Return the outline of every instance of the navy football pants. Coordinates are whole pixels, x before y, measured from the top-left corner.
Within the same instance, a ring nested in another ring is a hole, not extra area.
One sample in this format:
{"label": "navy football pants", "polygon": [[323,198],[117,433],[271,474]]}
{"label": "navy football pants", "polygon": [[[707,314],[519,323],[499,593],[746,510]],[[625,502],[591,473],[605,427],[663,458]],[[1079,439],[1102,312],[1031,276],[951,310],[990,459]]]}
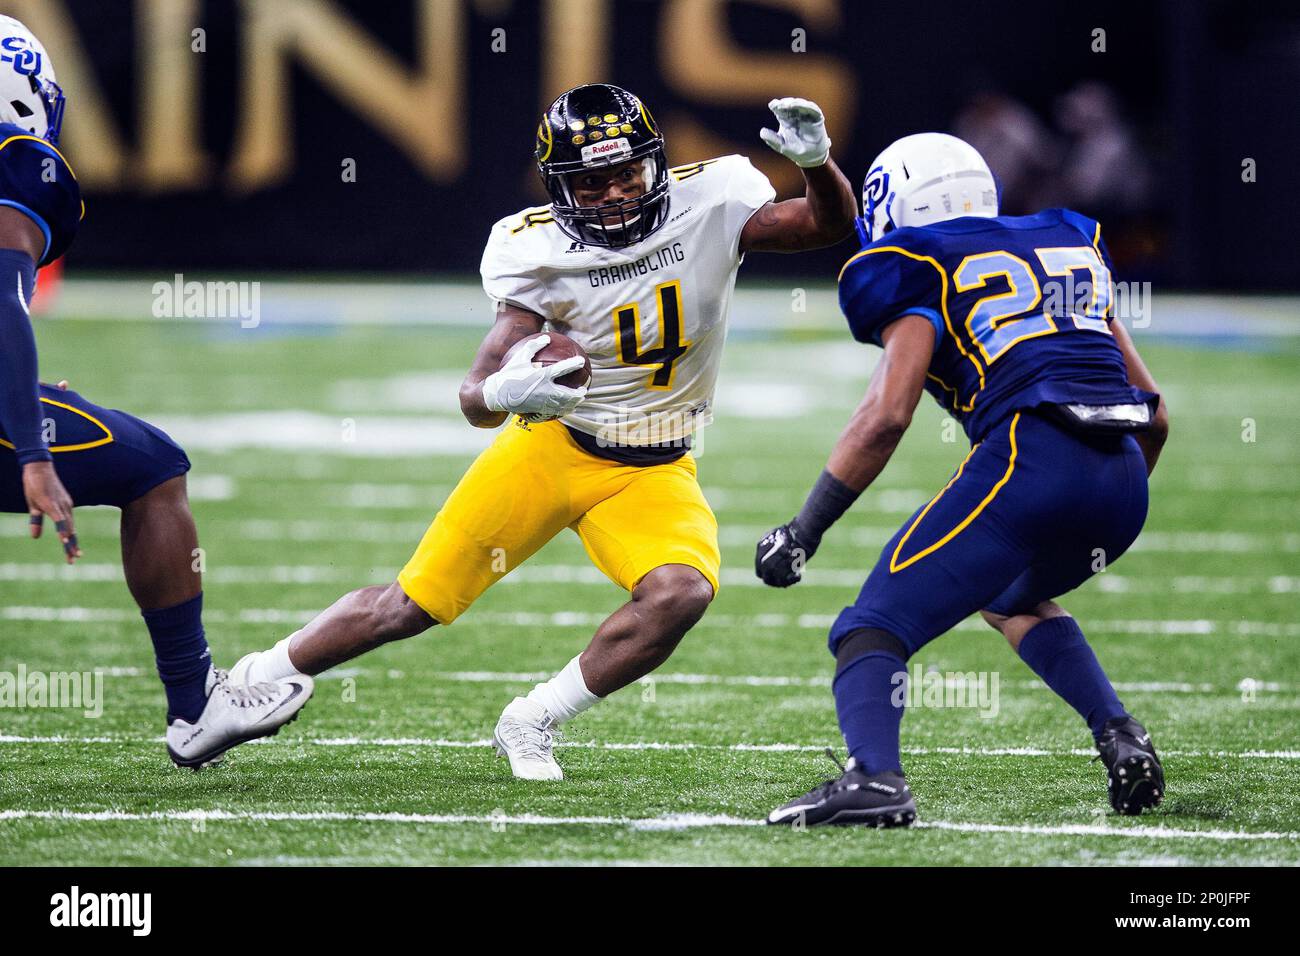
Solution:
{"label": "navy football pants", "polygon": [[842,637],[860,628],[878,628],[895,635],[912,653],[982,608],[1004,616],[1028,612],[1038,604],[1072,590],[1124,553],[1138,535],[1146,517],[1148,497],[1146,466],[1136,441],[1129,435],[1080,436],[1032,412],[1020,412],[997,424],[973,450],[946,487],[913,515],[887,545],[853,605],[844,609],[831,629],[829,643],[833,655]]}
{"label": "navy football pants", "polygon": [[[191,465],[183,450],[160,429],[124,412],[94,405],[75,392],[41,384],[41,414],[53,423],[50,443],[55,470],[76,505],[111,505],[120,507],[136,499],[163,482],[188,471]],[[27,507],[22,488],[21,472],[12,448],[0,443],[0,511],[26,513]]]}

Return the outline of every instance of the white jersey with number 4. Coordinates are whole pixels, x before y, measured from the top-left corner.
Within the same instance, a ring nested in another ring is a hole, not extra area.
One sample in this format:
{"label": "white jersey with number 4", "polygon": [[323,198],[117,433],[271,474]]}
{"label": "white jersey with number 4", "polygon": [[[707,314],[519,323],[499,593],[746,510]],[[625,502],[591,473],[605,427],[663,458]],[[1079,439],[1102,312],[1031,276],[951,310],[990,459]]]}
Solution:
{"label": "white jersey with number 4", "polygon": [[741,258],[739,236],[750,215],[776,196],[770,183],[744,156],[732,155],[670,170],[669,210],[665,223],[645,240],[620,249],[590,247],[567,236],[555,222],[549,206],[532,208],[495,223],[480,265],[484,288],[496,303],[508,303],[541,315],[549,327],[574,339],[589,354],[593,373],[586,399],[562,422],[607,444],[646,445],[678,441],[709,422],[732,292]]}

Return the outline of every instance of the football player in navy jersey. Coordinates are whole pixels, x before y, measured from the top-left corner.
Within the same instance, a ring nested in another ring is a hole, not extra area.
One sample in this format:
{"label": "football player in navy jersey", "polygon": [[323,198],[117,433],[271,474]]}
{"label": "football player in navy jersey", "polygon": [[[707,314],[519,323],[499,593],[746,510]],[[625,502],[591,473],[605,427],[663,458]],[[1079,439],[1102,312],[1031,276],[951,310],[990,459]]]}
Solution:
{"label": "football player in navy jersey", "polygon": [[81,556],[72,510],[79,505],[112,505],[121,509],[121,549],[126,582],[141,611],[151,637],[168,704],[166,741],[169,755],[178,766],[199,767],[216,761],[234,745],[273,734],[300,711],[313,690],[310,677],[238,687],[212,666],[201,618],[201,575],[191,567],[198,539],[186,492],[187,456],[162,430],[123,412],[94,405],[62,384],[52,386],[39,383],[36,344],[29,313],[37,268],[59,258],[71,245],[84,211],[76,176],[57,145],[65,102],[48,56],[37,38],[20,21],[0,16],[0,511],[30,514],[31,537],[40,538],[46,517],[53,522],[69,564]]}
{"label": "football player in navy jersey", "polygon": [[1147,512],[1147,482],[1168,432],[1166,409],[1125,328],[1114,320],[1111,266],[1098,222],[1067,209],[1052,209],[1024,217],[999,217],[996,184],[979,152],[955,137],[929,132],[897,140],[877,158],[866,178],[858,230],[865,247],[845,264],[840,276],[840,303],[854,339],[884,348],[881,364],[799,515],[758,542],[755,571],[769,586],[794,585],[825,533],[882,471],[901,439],[924,389],[962,424],[973,447],[946,486],[911,517],[886,546],[855,602],[839,615],[828,638],[836,663],[833,697],[850,757],[840,776],[771,812],[769,824],[909,825],[917,810],[901,768],[899,741],[902,707],[894,704],[897,677],[917,650],[976,611],[1006,638],[1025,663],[1086,720],[1107,770],[1109,800],[1117,813],[1136,814],[1159,803],[1164,795],[1163,771],[1148,733],[1124,708],[1074,618],[1053,601],[1123,554],[1139,534]]}

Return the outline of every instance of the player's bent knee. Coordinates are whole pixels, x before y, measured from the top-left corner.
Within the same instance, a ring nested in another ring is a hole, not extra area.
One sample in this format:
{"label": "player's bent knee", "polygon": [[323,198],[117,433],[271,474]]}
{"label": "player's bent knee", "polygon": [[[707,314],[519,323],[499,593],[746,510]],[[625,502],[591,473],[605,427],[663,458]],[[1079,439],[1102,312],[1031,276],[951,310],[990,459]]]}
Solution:
{"label": "player's bent knee", "polygon": [[868,627],[854,630],[845,635],[838,643],[835,650],[837,675],[858,659],[868,654],[881,653],[896,657],[902,662],[906,662],[911,655],[910,651],[902,640],[893,634],[882,629]]}
{"label": "player's bent knee", "polygon": [[1002,633],[1006,624],[1009,619],[1008,616],[999,614],[986,610],[980,610],[980,615],[987,624],[995,630]]}
{"label": "player's bent knee", "polygon": [[1042,620],[1058,617],[1069,617],[1070,613],[1053,601],[1044,601],[1035,607],[1032,613],[1034,616]]}
{"label": "player's bent knee", "polygon": [[655,569],[645,576],[635,589],[633,596],[637,603],[644,603],[653,620],[661,624],[664,631],[678,636],[691,628],[703,615],[714,597],[712,585],[697,569],[684,565],[665,565]]}
{"label": "player's bent knee", "polygon": [[1037,626],[1047,620],[1059,617],[1070,617],[1069,613],[1052,601],[1043,601],[1024,613],[1004,615],[986,610],[979,612],[985,621],[1004,636],[1013,650],[1018,652],[1020,644],[1024,637]]}

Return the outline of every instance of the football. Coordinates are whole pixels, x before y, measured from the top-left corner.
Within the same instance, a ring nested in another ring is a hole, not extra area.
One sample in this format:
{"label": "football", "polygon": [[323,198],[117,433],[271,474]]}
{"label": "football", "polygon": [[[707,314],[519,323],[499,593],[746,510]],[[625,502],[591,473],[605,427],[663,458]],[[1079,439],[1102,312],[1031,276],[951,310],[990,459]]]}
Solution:
{"label": "football", "polygon": [[[577,388],[589,383],[592,369],[590,359],[580,345],[568,337],[556,331],[549,331],[541,334],[549,335],[550,342],[535,355],[533,361],[535,365],[550,365],[576,355],[583,357],[584,366],[556,379],[558,384],[572,388]],[[515,344],[507,354],[506,358],[524,342],[535,336],[531,336]]]}

